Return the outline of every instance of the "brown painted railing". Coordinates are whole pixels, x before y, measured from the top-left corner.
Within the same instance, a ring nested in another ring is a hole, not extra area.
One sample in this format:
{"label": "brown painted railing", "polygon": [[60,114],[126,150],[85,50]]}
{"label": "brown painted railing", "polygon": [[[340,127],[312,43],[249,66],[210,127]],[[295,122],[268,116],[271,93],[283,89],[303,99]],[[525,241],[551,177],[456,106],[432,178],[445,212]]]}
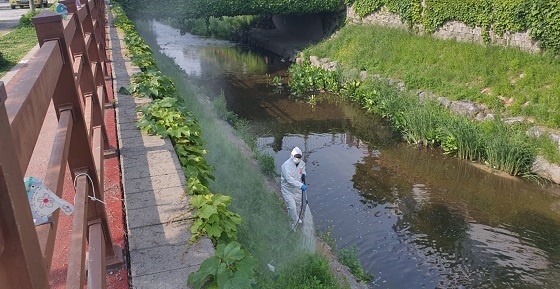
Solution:
{"label": "brown painted railing", "polygon": [[[7,91],[0,81],[0,288],[49,288],[48,278],[52,260],[59,212],[53,213],[53,224],[34,226],[23,180],[51,100],[56,110],[58,125],[44,183],[49,188],[61,197],[67,164],[76,185],[76,195],[68,263],[67,288],[84,288],[87,268],[87,288],[105,288],[106,264],[118,263],[121,254],[120,247],[113,245],[104,204],[89,198],[94,196],[103,201],[103,168],[104,152],[109,146],[104,120],[104,107],[109,103],[105,81],[108,75],[105,45],[105,0],[89,0],[78,8],[74,1],[59,1],[67,6],[69,14],[66,20],[54,12],[44,11],[33,18],[40,46],[40,48]],[[89,255],[86,266],[86,251]]]}

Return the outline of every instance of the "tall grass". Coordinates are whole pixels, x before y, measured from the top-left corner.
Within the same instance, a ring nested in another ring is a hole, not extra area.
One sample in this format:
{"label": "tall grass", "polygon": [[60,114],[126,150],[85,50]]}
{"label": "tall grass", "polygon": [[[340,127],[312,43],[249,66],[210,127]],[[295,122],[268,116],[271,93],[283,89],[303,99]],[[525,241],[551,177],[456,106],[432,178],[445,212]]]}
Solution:
{"label": "tall grass", "polygon": [[455,155],[459,158],[473,161],[480,160],[484,160],[485,156],[485,148],[483,136],[480,132],[479,125],[472,120],[462,117],[448,114],[450,112],[445,112],[446,118],[445,116],[446,122],[441,129],[441,144],[443,151],[447,154]]}
{"label": "tall grass", "polygon": [[442,109],[438,104],[433,101],[431,101],[422,105],[416,105],[403,112],[403,120],[405,125],[403,125],[403,137],[409,142],[415,144],[421,144],[425,146],[434,146],[440,142],[440,131],[444,121],[443,118]]}
{"label": "tall grass", "polygon": [[[208,151],[206,158],[209,163],[215,166],[214,176],[217,180],[209,184],[212,191],[231,196],[232,200],[230,210],[239,214],[243,221],[238,227],[238,241],[251,253],[258,263],[257,274],[258,286],[262,288],[287,288],[278,283],[287,278],[277,276],[292,276],[293,284],[308,284],[308,278],[312,278],[317,286],[307,288],[338,288],[342,287],[324,263],[322,257],[315,255],[311,256],[311,261],[299,258],[306,254],[302,246],[302,237],[300,233],[292,231],[289,225],[289,218],[283,208],[283,203],[275,192],[266,186],[263,174],[250,162],[251,152],[240,148],[221,124],[215,112],[206,102],[199,100],[198,95],[204,95],[204,91],[192,85],[180,68],[169,58],[161,54],[158,49],[153,49],[155,58],[162,72],[170,76],[177,85],[178,93],[184,98],[185,103],[196,116],[203,133],[203,137],[206,141],[205,147]],[[155,42],[147,24],[136,23],[138,30],[146,41],[154,48]],[[314,275],[295,275],[291,273],[295,265],[304,268],[313,268],[309,272]],[[276,273],[271,272],[268,267],[269,263],[276,267]],[[220,112],[224,112],[225,105],[222,101]]]}
{"label": "tall grass", "polygon": [[515,127],[509,126],[498,120],[481,123],[484,134],[484,145],[486,153],[485,162],[492,168],[504,171],[512,175],[518,175],[529,172],[533,163],[536,153],[536,149],[524,131],[515,129]]}
{"label": "tall grass", "polygon": [[347,26],[338,31],[336,36],[308,49],[305,53],[329,58],[338,61],[346,67],[352,67],[385,77],[403,80],[409,89],[421,89],[454,99],[470,100],[485,103],[493,109],[514,115],[525,115],[535,118],[539,123],[554,127],[560,127],[560,58],[553,58],[548,55],[526,53],[514,48],[506,48],[495,46],[482,46],[477,44],[456,42],[452,40],[441,40],[428,36],[419,36],[402,30],[373,26]]}
{"label": "tall grass", "polygon": [[337,289],[342,287],[334,275],[325,275],[321,273],[328,269],[328,260],[324,257],[313,254],[309,254],[305,255],[299,256],[291,262],[290,266],[278,276],[277,283],[275,288],[306,289]]}

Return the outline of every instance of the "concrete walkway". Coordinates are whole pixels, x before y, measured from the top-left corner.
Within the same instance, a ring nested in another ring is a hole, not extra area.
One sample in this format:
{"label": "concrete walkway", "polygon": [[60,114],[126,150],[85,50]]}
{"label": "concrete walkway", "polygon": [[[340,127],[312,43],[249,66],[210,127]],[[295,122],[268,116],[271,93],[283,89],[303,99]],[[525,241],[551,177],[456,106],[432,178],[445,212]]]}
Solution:
{"label": "concrete walkway", "polygon": [[112,54],[112,67],[114,74],[114,85],[116,96],[116,115],[123,187],[129,250],[129,272],[132,288],[167,289],[189,288],[186,283],[187,278],[190,273],[197,270],[203,261],[214,254],[214,249],[209,239],[205,238],[186,249],[186,245],[190,237],[190,223],[183,214],[188,205],[183,186],[185,178],[177,156],[169,139],[143,133],[135,126],[137,117],[136,107],[149,102],[150,100],[117,93],[120,87],[128,87],[130,83],[130,75],[140,70],[132,66],[129,59],[123,56],[124,43],[120,40],[123,36],[112,24],[113,17],[109,14],[110,42]]}

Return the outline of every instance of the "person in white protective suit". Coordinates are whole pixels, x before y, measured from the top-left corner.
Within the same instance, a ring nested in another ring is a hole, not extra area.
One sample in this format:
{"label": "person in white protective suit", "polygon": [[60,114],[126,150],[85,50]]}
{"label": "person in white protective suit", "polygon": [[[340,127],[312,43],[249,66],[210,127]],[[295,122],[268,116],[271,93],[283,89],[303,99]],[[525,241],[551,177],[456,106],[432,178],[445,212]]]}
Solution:
{"label": "person in white protective suit", "polygon": [[306,190],[307,186],[304,182],[306,173],[305,168],[305,163],[302,159],[302,151],[296,146],[291,153],[291,157],[282,164],[281,171],[281,186],[282,194],[287,206],[288,212],[292,222],[291,227],[295,228],[298,222],[300,223],[303,221],[299,219],[299,212],[301,208],[302,191]]}

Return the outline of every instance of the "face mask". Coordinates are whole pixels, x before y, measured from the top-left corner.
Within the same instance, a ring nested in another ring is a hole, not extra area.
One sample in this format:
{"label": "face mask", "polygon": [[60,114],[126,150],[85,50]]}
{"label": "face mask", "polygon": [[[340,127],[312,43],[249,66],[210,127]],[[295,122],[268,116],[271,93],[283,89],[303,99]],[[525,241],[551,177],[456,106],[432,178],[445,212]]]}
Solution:
{"label": "face mask", "polygon": [[293,160],[296,165],[300,163],[301,159],[302,158],[295,158],[294,156]]}

